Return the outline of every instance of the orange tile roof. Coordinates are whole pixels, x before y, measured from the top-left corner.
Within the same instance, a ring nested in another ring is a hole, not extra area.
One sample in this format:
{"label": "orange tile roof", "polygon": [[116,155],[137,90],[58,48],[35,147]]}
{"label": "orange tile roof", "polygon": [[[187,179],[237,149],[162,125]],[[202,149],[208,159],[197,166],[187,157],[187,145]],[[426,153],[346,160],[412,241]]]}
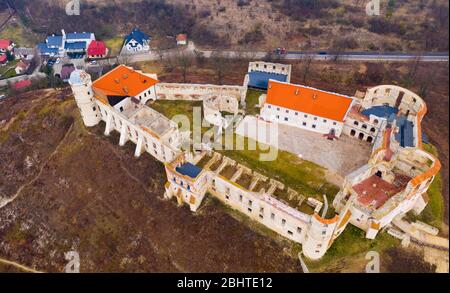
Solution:
{"label": "orange tile roof", "polygon": [[93,85],[94,90],[106,96],[136,96],[152,86],[158,83],[159,81],[149,77],[128,67],[124,65],[120,65],[109,72],[94,82]]}
{"label": "orange tile roof", "polygon": [[343,122],[346,115],[352,103],[353,99],[349,97],[304,86],[274,81],[270,79],[266,103],[313,115],[334,120]]}
{"label": "orange tile roof", "polygon": [[327,219],[323,218],[316,213],[313,215],[315,219],[324,224],[333,224],[337,222],[339,218],[339,215],[336,214],[333,218],[329,219]]}

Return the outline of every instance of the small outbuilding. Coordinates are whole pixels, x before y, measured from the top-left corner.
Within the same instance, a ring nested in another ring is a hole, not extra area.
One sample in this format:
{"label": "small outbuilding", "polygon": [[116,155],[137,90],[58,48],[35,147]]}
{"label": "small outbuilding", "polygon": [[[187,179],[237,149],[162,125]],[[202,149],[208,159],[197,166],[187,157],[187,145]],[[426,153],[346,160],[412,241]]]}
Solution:
{"label": "small outbuilding", "polygon": [[178,46],[182,46],[187,45],[188,41],[187,43],[187,34],[178,34],[176,38],[177,44]]}
{"label": "small outbuilding", "polygon": [[15,71],[17,75],[25,73],[28,70],[30,66],[30,62],[29,62],[25,60],[20,60],[16,65]]}

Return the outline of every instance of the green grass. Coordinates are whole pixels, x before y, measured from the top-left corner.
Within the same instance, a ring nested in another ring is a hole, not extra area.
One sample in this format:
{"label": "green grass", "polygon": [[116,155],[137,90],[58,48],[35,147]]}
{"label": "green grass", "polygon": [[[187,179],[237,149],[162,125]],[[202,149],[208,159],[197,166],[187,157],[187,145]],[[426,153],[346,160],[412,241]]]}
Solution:
{"label": "green grass", "polygon": [[18,47],[34,47],[36,44],[35,36],[30,34],[24,30],[24,28],[20,25],[13,23],[7,25],[6,26],[0,33],[0,38],[5,39],[9,39],[15,42],[17,46]]}
{"label": "green grass", "polygon": [[123,42],[124,42],[124,38],[120,37],[114,37],[103,41],[109,50],[109,55],[114,56],[119,54],[122,48]]}
{"label": "green grass", "polygon": [[379,232],[375,240],[366,239],[364,231],[350,224],[349,224],[344,231],[335,241],[321,260],[314,261],[306,259],[305,261],[309,269],[313,272],[318,272],[326,270],[340,263],[345,259],[354,258],[364,259],[365,254],[370,251],[376,251],[382,256],[385,249],[399,246],[401,241],[384,232]]}
{"label": "green grass", "polygon": [[[260,161],[260,155],[268,152],[257,147],[257,150],[249,150],[249,142],[257,145],[256,141],[236,135],[233,135],[234,143],[238,137],[244,141],[244,150],[224,150],[219,152],[260,173],[270,178],[276,179],[295,190],[306,197],[313,197],[323,201],[322,194],[326,194],[330,203],[340,188],[326,181],[325,176],[325,169],[318,165],[308,161],[302,160],[295,155],[285,151],[277,150],[277,156],[275,161]],[[158,100],[148,106],[159,112],[171,120],[176,115],[186,115],[192,126],[193,116],[193,107],[202,107],[202,101],[182,101]],[[209,128],[203,128],[201,133],[203,133]],[[289,203],[287,198],[282,199]]]}
{"label": "green grass", "polygon": [[[439,172],[430,186],[429,191],[428,189],[429,202],[427,206],[417,218],[417,220],[421,221],[436,227],[440,228],[444,220],[445,207],[444,206],[444,199],[442,193],[442,182],[441,173]],[[438,151],[433,145],[429,144],[424,144],[424,150],[432,154],[436,157],[438,157]]]}
{"label": "green grass", "polygon": [[16,74],[15,69],[18,62],[18,60],[12,60],[14,61],[9,61],[7,64],[0,66],[0,79],[4,79],[9,78],[16,76]]}
{"label": "green grass", "polygon": [[246,97],[246,113],[249,115],[255,115],[260,113],[260,109],[255,106],[259,105],[259,97],[265,92],[261,91],[252,89],[248,89]]}
{"label": "green grass", "polygon": [[5,129],[1,129],[0,132],[0,145],[1,145],[7,141],[9,137],[10,133],[15,132],[19,130],[22,123],[28,113],[27,111],[23,110],[21,110],[16,116],[14,121],[12,123],[8,128],[7,130]]}
{"label": "green grass", "polygon": [[244,139],[244,150],[224,150],[219,152],[228,157],[270,178],[272,178],[281,182],[307,197],[313,197],[323,201],[322,194],[326,194],[330,202],[339,190],[338,187],[328,182],[325,178],[325,168],[311,162],[300,159],[295,155],[285,151],[277,150],[278,154],[274,161],[260,161],[260,154],[268,153],[259,147],[255,150],[249,150],[249,143],[257,143],[253,140],[248,138],[243,138],[235,135],[236,138]]}
{"label": "green grass", "polygon": [[[192,129],[193,121],[193,115],[194,107],[200,108],[202,117],[203,118],[203,101],[193,101],[171,100],[158,100],[148,106],[150,107],[172,120],[173,117],[177,115],[185,115],[189,120],[189,127],[192,135],[193,127]],[[203,134],[208,130],[212,128],[208,127],[202,127],[201,134]]]}
{"label": "green grass", "polygon": [[194,107],[198,107],[202,108],[202,101],[191,101],[169,100],[158,100],[148,106],[159,112],[165,116],[170,119],[177,115],[186,115],[191,123],[192,126],[193,116],[193,111]]}

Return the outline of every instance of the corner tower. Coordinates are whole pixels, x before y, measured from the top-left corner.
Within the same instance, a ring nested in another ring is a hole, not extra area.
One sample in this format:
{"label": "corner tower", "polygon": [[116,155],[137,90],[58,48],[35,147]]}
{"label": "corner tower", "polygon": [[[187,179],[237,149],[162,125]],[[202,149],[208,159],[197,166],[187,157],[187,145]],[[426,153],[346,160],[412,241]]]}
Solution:
{"label": "corner tower", "polygon": [[318,215],[319,214],[314,214],[311,218],[308,231],[304,242],[302,245],[303,254],[308,258],[314,260],[320,259],[326,253],[328,249],[332,244],[333,236],[339,217],[338,215],[331,219],[325,219]]}
{"label": "corner tower", "polygon": [[85,126],[90,127],[97,125],[101,119],[101,115],[96,104],[94,99],[92,87],[92,83],[90,75],[84,71],[80,70],[75,70],[71,75],[69,80],[77,105],[80,110]]}

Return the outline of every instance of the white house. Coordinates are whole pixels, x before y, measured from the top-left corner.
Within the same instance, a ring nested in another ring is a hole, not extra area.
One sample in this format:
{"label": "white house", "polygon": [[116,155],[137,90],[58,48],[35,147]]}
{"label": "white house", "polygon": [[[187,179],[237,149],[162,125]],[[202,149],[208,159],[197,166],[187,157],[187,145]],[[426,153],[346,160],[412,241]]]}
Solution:
{"label": "white house", "polygon": [[187,39],[187,34],[179,34],[180,35],[177,35],[176,39],[178,47],[179,46],[184,46],[188,44]]}
{"label": "white house", "polygon": [[19,60],[16,66],[15,71],[17,75],[24,73],[30,66],[30,62],[26,60]]}
{"label": "white house", "polygon": [[140,29],[135,28],[130,34],[126,36],[124,44],[124,48],[130,53],[145,52],[149,52],[150,48],[149,44],[152,38],[148,35],[139,30]]}
{"label": "white house", "polygon": [[91,42],[95,40],[95,34],[88,32],[76,33],[78,32],[70,33],[66,34],[64,30],[62,30],[62,36],[52,35],[47,37],[45,42],[38,44],[37,48],[40,54],[52,57],[64,57],[66,53],[84,54],[89,46]]}
{"label": "white house", "polygon": [[261,118],[268,121],[281,123],[324,134],[333,134],[337,137],[341,136],[344,122],[353,102],[353,98],[343,95],[324,91],[309,87],[271,80],[269,82],[266,101],[261,109]]}

